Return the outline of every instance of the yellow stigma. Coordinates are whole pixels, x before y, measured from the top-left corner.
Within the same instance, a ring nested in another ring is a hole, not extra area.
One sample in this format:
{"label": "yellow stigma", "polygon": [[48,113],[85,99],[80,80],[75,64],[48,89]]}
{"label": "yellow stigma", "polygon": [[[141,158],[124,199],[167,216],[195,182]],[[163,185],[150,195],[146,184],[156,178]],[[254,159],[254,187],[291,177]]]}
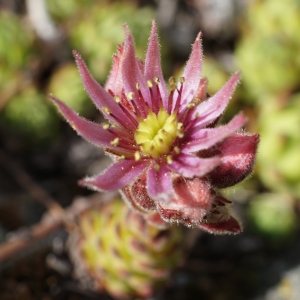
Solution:
{"label": "yellow stigma", "polygon": [[141,121],[135,133],[135,139],[136,143],[140,146],[141,153],[152,156],[153,158],[157,158],[163,155],[169,154],[171,148],[174,141],[181,133],[182,136],[182,130],[181,126],[178,126],[177,116],[176,112],[170,115],[164,110],[160,109],[157,115],[153,112],[149,112],[147,118]]}

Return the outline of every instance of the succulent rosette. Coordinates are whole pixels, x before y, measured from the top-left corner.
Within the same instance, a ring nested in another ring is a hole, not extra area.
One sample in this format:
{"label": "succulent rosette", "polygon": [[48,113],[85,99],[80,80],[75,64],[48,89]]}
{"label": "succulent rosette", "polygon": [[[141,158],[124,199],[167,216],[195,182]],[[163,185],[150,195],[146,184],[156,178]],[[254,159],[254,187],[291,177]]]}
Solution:
{"label": "succulent rosette", "polygon": [[128,29],[124,25],[126,37],[124,44],[120,45],[115,55],[111,72],[105,87],[101,87],[93,78],[79,54],[74,52],[75,57],[85,89],[96,106],[101,111],[108,122],[103,124],[97,124],[82,118],[55,97],[50,96],[63,115],[77,133],[90,142],[105,149],[113,158],[113,164],[99,175],[81,180],[80,184],[99,191],[121,190],[125,200],[133,207],[143,214],[150,223],[163,227],[168,223],[177,222],[200,227],[213,233],[237,233],[241,231],[239,223],[229,212],[230,201],[222,197],[218,189],[234,185],[247,177],[252,170],[259,138],[257,134],[251,135],[240,130],[247,120],[243,114],[239,113],[226,125],[217,126],[220,117],[227,105],[239,80],[240,74],[235,74],[213,97],[208,97],[206,93],[207,79],[201,78],[202,62],[201,34],[197,36],[182,76],[177,84],[172,77],[169,81],[169,92],[162,74],[159,46],[155,21],[153,23],[144,63],[136,57],[133,39]]}

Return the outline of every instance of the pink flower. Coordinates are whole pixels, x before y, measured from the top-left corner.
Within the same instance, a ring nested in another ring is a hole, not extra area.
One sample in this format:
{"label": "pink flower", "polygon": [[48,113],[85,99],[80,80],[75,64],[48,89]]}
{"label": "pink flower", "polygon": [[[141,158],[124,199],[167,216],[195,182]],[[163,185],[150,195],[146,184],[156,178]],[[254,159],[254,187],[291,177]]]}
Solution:
{"label": "pink flower", "polygon": [[177,84],[174,79],[170,79],[170,92],[168,92],[161,70],[159,46],[154,21],[144,63],[136,58],[133,39],[128,29],[125,25],[126,42],[118,48],[110,75],[104,89],[95,81],[78,53],[73,51],[86,90],[98,109],[102,112],[108,123],[100,125],[81,118],[63,103],[51,96],[60,111],[74,129],[88,141],[104,148],[113,158],[113,164],[101,174],[81,180],[80,184],[99,191],[117,190],[121,189],[125,199],[135,208],[144,214],[148,221],[161,227],[167,222],[179,222],[189,225],[199,226],[209,231],[220,233],[241,231],[240,225],[230,214],[228,208],[231,202],[220,195],[217,189],[231,186],[241,181],[251,172],[259,139],[257,135],[248,135],[238,130],[247,122],[245,116],[240,112],[228,124],[216,127],[217,122],[225,109],[239,80],[240,73],[235,74],[214,96],[207,98],[206,93],[207,79],[201,78],[202,62],[202,54],[200,34],[196,38],[191,54],[182,76]]}

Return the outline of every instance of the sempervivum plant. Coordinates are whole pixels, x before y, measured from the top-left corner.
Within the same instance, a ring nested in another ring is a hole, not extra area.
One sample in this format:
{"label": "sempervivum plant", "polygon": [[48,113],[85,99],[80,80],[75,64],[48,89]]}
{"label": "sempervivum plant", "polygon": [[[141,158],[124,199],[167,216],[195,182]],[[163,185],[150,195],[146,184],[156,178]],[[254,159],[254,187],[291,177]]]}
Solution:
{"label": "sempervivum plant", "polygon": [[80,184],[101,191],[116,190],[120,189],[126,201],[144,215],[147,220],[153,224],[162,227],[167,223],[178,222],[188,225],[198,226],[211,232],[220,233],[232,232],[237,233],[241,231],[239,223],[229,212],[230,201],[221,196],[218,189],[231,186],[243,180],[252,170],[259,138],[257,134],[251,135],[241,131],[241,127],[246,123],[246,119],[242,113],[238,114],[227,125],[217,126],[218,120],[225,109],[239,80],[239,73],[235,74],[213,97],[207,97],[206,92],[207,79],[201,78],[202,56],[200,33],[196,39],[189,59],[178,83],[171,77],[170,82],[170,89],[168,93],[161,69],[159,47],[155,23],[153,24],[144,63],[136,58],[133,40],[128,28],[124,25],[126,37],[124,44],[119,47],[105,89],[95,81],[78,53],[74,53],[85,89],[97,107],[102,113],[109,123],[97,124],[81,118],[72,110],[52,95],[51,98],[72,127],[82,136],[89,141],[104,148],[113,158],[113,164],[101,174],[81,180]]}
{"label": "sempervivum plant", "polygon": [[76,274],[83,283],[91,283],[94,291],[100,292],[104,290],[118,299],[133,299],[133,297],[148,297],[168,279],[172,270],[180,262],[182,255],[182,228],[175,226],[162,230],[152,226],[146,222],[142,215],[128,207],[118,196],[113,200],[94,208],[86,210],[78,216],[76,230],[71,232],[69,245],[70,253],[75,265]]}

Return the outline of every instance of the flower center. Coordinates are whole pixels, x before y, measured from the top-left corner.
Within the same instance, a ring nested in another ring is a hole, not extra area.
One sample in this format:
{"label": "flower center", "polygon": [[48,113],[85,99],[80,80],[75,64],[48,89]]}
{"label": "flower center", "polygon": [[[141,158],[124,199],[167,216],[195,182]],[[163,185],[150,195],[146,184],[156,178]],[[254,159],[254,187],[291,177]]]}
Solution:
{"label": "flower center", "polygon": [[169,115],[164,109],[160,109],[157,115],[153,111],[149,112],[147,118],[141,121],[135,133],[135,141],[140,147],[141,152],[145,155],[149,155],[153,157],[153,158],[157,158],[163,155],[170,153],[171,147],[177,136],[181,136],[182,132],[181,131],[182,124],[178,122],[176,113]]}

